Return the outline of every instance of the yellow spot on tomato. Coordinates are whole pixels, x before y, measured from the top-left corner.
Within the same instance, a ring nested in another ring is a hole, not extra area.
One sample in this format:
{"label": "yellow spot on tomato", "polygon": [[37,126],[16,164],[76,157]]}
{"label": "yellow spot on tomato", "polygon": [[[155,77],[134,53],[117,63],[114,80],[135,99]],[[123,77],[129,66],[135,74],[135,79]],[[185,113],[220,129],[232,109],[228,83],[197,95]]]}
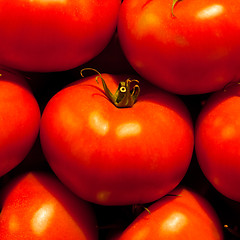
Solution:
{"label": "yellow spot on tomato", "polygon": [[17,216],[13,214],[13,215],[10,216],[9,225],[9,231],[13,233],[19,230],[19,220]]}
{"label": "yellow spot on tomato", "polygon": [[224,139],[230,139],[234,137],[236,132],[235,127],[231,125],[228,125],[226,126],[222,129],[221,134]]}
{"label": "yellow spot on tomato", "polygon": [[107,201],[110,196],[111,193],[108,191],[101,191],[99,192],[98,192],[96,197],[98,201],[103,203]]}
{"label": "yellow spot on tomato", "polygon": [[134,235],[133,240],[145,240],[149,238],[147,238],[150,233],[150,229],[146,227],[141,229]]}
{"label": "yellow spot on tomato", "polygon": [[215,177],[212,179],[212,181],[216,186],[220,184],[220,182],[219,178]]}

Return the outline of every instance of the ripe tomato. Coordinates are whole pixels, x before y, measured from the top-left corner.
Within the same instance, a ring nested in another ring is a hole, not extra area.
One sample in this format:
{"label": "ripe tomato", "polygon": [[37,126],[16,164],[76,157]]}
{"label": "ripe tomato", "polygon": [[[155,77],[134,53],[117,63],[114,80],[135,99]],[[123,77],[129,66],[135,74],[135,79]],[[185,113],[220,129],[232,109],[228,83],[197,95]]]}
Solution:
{"label": "ripe tomato", "polygon": [[36,139],[39,131],[40,119],[40,112],[38,104],[24,78],[15,72],[11,72],[5,69],[0,69],[0,124],[1,128],[0,133],[0,177],[12,169],[24,159],[30,150]]}
{"label": "ripe tomato", "polygon": [[127,58],[138,73],[151,82],[167,90],[181,94],[195,94],[211,92],[220,89],[238,76],[240,76],[240,46],[239,42],[240,36],[240,5],[238,1],[232,0],[211,0],[205,1],[199,0],[177,1],[172,14],[172,4],[173,0],[124,0],[119,15],[118,30],[121,44]]}
{"label": "ripe tomato", "polygon": [[[51,167],[58,177],[74,192],[85,200],[104,205],[118,205],[147,202],[155,200],[172,190],[181,180],[185,174],[189,165],[193,149],[193,135],[192,122],[188,111],[183,103],[176,97],[153,87],[149,87],[142,82],[142,89],[138,100],[133,107],[123,108],[117,108],[111,103],[95,80],[96,74],[74,83],[58,92],[48,103],[43,112],[40,128],[40,138],[44,154]],[[108,85],[110,91],[117,89],[118,84],[127,79],[122,75],[103,74],[102,77]]]}
{"label": "ripe tomato", "polygon": [[240,139],[240,86],[236,84],[236,85],[226,88],[225,91],[219,91],[212,95],[210,99],[208,99],[197,120],[195,133],[196,131],[196,152],[199,163],[205,175],[217,190],[227,197],[240,202],[240,194],[239,190],[240,182],[240,150],[239,152]]}
{"label": "ripe tomato", "polygon": [[171,193],[180,196],[166,196],[151,205],[148,209],[150,212],[145,211],[138,216],[128,227],[118,239],[121,240],[134,240],[132,239],[143,240],[147,239],[150,240],[160,239],[177,240],[193,240],[191,239],[201,240],[205,239],[212,240],[223,240],[223,233],[221,227],[220,221],[213,208],[202,196],[197,194],[192,191],[185,188],[179,188]]}
{"label": "ripe tomato", "polygon": [[89,205],[74,195],[54,177],[49,174],[30,172],[17,179],[11,184],[6,187],[6,192],[2,200],[3,206],[0,216],[0,240],[27,240],[32,239],[36,240],[40,239],[51,240],[63,240],[67,239],[76,240],[76,239],[83,240],[97,240],[97,232],[95,215]]}
{"label": "ripe tomato", "polygon": [[121,2],[120,0],[24,0],[0,0],[0,27],[1,31],[0,46],[0,64],[13,68],[25,71],[50,72],[71,69],[80,65],[94,57],[103,50],[110,40],[116,28],[118,13]]}

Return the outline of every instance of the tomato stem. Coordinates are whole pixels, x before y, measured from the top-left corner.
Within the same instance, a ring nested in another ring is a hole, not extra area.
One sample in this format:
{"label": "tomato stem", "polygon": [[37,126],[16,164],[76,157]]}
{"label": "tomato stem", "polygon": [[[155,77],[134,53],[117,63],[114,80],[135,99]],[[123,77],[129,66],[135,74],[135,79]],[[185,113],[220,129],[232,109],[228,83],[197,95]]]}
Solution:
{"label": "tomato stem", "polygon": [[[113,95],[107,86],[107,85],[100,72],[99,73],[96,69],[90,68],[85,68],[80,71],[80,73],[83,78],[83,73],[81,73],[85,70],[90,70],[94,71],[99,75],[95,78],[98,84],[98,78],[100,78],[106,95],[111,102],[117,107],[119,108],[123,108],[132,107],[137,100],[138,97],[140,92],[139,81],[135,79],[127,79],[126,81],[122,81],[120,82],[116,91]],[[137,83],[131,89],[131,83],[133,83],[133,82]]]}
{"label": "tomato stem", "polygon": [[226,92],[228,88],[236,85],[240,85],[240,82],[238,81],[232,81],[228,83],[224,86],[223,91]]}
{"label": "tomato stem", "polygon": [[173,12],[175,5],[179,2],[183,0],[173,0],[172,5],[171,14],[172,12],[172,17],[176,17]]}

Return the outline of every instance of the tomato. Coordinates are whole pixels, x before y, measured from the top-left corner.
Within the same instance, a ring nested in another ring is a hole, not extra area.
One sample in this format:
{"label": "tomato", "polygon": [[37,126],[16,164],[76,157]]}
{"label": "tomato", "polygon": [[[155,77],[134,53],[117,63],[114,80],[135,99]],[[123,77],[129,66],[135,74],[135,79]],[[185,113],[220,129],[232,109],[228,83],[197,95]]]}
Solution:
{"label": "tomato", "polygon": [[0,124],[1,128],[0,137],[0,176],[1,176],[10,171],[24,159],[30,150],[36,139],[39,131],[40,119],[40,110],[38,104],[25,79],[20,74],[4,69],[0,69]]}
{"label": "tomato", "polygon": [[[141,81],[143,86],[138,99],[132,107],[115,107],[95,80],[96,76],[102,77],[111,92],[116,90],[120,82],[126,83],[126,76],[118,75],[103,74],[90,76],[80,80],[63,89],[53,96],[44,109],[40,126],[40,136],[42,148],[48,162],[55,173],[72,191],[85,200],[104,205],[121,205],[148,202],[157,199],[176,187],[186,173],[191,159],[193,148],[193,134],[192,121],[187,108],[177,97],[153,87],[148,86]],[[133,96],[138,92],[138,88],[135,84]],[[127,87],[121,86],[120,90],[129,91]],[[124,99],[119,102],[132,102]]]}
{"label": "tomato", "polygon": [[180,94],[195,94],[206,93],[222,89],[229,82],[240,76],[240,46],[239,42],[240,36],[240,5],[238,1],[232,0],[209,0],[205,1],[199,0],[177,1],[172,11],[173,0],[124,0],[120,10],[118,25],[118,31],[121,44],[127,58],[136,71],[145,78],[158,86],[172,92]]}
{"label": "tomato", "polygon": [[3,199],[3,207],[0,216],[0,236],[1,240],[30,239],[45,239],[58,240],[62,239],[81,240],[93,240],[97,239],[97,232],[95,215],[89,204],[78,198],[74,195],[54,177],[52,175],[44,173],[30,172],[14,180],[14,182],[6,187],[6,192]]}
{"label": "tomato", "polygon": [[184,188],[179,188],[171,193],[178,196],[166,196],[154,203],[148,208],[149,212],[145,211],[142,213],[132,222],[118,239],[121,240],[131,240],[135,239],[142,240],[148,239],[151,240],[160,239],[177,240],[175,239],[184,240],[194,239],[199,240],[205,239],[212,240],[223,240],[223,235],[219,218],[211,205],[201,196],[191,190]]}
{"label": "tomato", "polygon": [[239,190],[240,180],[240,162],[239,164],[240,153],[239,149],[240,139],[240,86],[237,84],[226,88],[224,89],[226,90],[217,92],[210,97],[207,101],[199,115],[196,125],[196,137],[195,135],[196,143],[196,152],[198,161],[203,172],[208,179],[217,190],[227,197],[240,202],[240,194]]}
{"label": "tomato", "polygon": [[118,14],[121,2],[120,0],[24,0],[14,0],[10,1],[6,0],[0,0],[0,26],[1,30],[0,49],[0,64],[16,69],[24,71],[49,72],[58,71],[62,71],[74,68],[86,62],[101,52],[109,42],[116,28]]}

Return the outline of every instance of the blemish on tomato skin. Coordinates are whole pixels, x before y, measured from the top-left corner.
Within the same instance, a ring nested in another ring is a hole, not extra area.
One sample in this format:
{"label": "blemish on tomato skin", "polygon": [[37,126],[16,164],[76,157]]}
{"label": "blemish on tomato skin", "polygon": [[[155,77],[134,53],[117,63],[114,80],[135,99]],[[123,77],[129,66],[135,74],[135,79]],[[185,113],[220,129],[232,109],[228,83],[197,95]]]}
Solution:
{"label": "blemish on tomato skin", "polygon": [[231,125],[228,125],[226,126],[222,129],[221,134],[224,139],[230,139],[234,137],[236,133],[235,127]]}
{"label": "blemish on tomato skin", "polygon": [[150,235],[148,234],[151,234],[151,229],[147,227],[140,229],[139,230],[135,235],[134,239],[143,240],[148,239],[146,238]]}
{"label": "blemish on tomato skin", "polygon": [[232,139],[236,134],[236,129],[234,125],[229,124],[225,125],[224,119],[223,119],[220,117],[219,117],[214,120],[213,125],[216,128],[221,130],[219,130],[221,138],[226,140],[227,139]]}
{"label": "blemish on tomato skin", "polygon": [[9,223],[9,230],[12,234],[13,233],[18,231],[20,227],[20,223],[19,218],[15,215],[14,214],[10,216]]}
{"label": "blemish on tomato skin", "polygon": [[98,200],[101,204],[102,203],[106,202],[109,198],[111,194],[111,192],[107,191],[99,191],[96,196],[97,202]]}

